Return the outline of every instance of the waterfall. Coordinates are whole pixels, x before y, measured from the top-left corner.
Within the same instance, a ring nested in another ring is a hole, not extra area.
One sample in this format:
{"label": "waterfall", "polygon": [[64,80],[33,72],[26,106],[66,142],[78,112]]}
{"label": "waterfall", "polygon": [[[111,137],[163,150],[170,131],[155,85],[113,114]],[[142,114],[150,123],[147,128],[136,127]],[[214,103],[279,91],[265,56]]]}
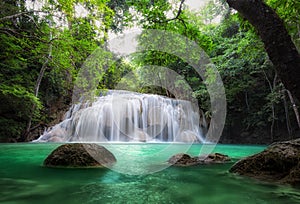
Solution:
{"label": "waterfall", "polygon": [[65,119],[60,123],[56,125],[39,137],[35,142],[73,142],[77,141],[86,142],[154,142],[204,142],[199,124],[199,115],[198,111],[194,110],[191,102],[183,100],[178,100],[169,98],[162,96],[150,94],[143,94],[126,91],[115,91],[109,91],[103,96],[98,97],[93,103],[82,103],[74,104],[65,115]]}

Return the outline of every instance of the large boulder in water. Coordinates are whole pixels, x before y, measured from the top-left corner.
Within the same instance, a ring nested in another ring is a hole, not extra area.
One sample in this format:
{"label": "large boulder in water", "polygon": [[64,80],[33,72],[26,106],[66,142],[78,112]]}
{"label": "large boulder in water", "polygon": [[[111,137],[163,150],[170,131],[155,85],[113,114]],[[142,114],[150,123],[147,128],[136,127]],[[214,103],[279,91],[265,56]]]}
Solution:
{"label": "large boulder in water", "polygon": [[44,161],[44,165],[48,167],[75,167],[79,168],[88,167],[103,167],[103,166],[107,167],[112,165],[117,161],[113,154],[104,147],[96,144],[78,143],[71,143],[65,144],[60,146],[53,151]]}
{"label": "large boulder in water", "polygon": [[283,183],[295,185],[300,185],[300,139],[295,140],[275,143],[271,145],[266,149],[260,153],[250,156],[239,161],[230,169],[230,172],[255,178],[261,180],[265,181],[269,181],[279,183]]}
{"label": "large boulder in water", "polygon": [[197,156],[195,157],[191,157],[190,155],[182,153],[180,153],[171,157],[168,161],[168,163],[174,166],[191,166],[195,165],[208,164],[225,163],[231,161],[231,159],[226,155],[218,153],[214,153],[206,155]]}

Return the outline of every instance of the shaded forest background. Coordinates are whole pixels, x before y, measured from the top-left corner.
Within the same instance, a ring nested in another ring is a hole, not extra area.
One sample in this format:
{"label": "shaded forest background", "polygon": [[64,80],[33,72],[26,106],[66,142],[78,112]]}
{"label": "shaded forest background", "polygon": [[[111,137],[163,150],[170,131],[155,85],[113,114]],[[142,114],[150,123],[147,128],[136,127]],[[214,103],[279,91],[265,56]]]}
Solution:
{"label": "shaded forest background", "polygon": [[[265,143],[297,137],[299,132],[298,110],[299,102],[290,90],[286,89],[265,50],[264,45],[254,28],[238,13],[221,0],[210,1],[200,10],[191,10],[184,1],[144,0],[138,2],[122,0],[57,0],[41,1],[5,0],[0,2],[0,102],[0,142],[30,141],[43,133],[44,129],[60,121],[71,104],[74,83],[85,60],[96,48],[103,47],[113,33],[119,33],[131,27],[137,27],[145,29],[158,29],[170,31],[183,35],[199,44],[208,55],[219,71],[226,89],[227,107],[227,116],[225,128],[220,143]],[[193,92],[193,97],[197,99],[201,112],[208,124],[200,123],[204,128],[208,127],[211,114],[209,97],[204,82],[189,64],[174,56],[156,51],[148,51],[137,54],[130,58],[118,58],[110,53],[105,53],[107,58],[114,59],[105,72],[99,74],[100,83],[97,85],[99,90],[106,89],[114,89],[116,85],[122,83],[128,87],[141,87],[138,91],[144,93],[154,93],[173,97],[168,91],[158,87],[146,86],[151,69],[139,69],[145,65],[155,65],[168,67],[180,75],[174,83],[184,90],[183,81],[187,81]],[[293,0],[266,0],[267,5],[273,8],[282,20],[299,52],[300,46],[300,3]],[[129,71],[139,76],[139,82],[122,79]]]}

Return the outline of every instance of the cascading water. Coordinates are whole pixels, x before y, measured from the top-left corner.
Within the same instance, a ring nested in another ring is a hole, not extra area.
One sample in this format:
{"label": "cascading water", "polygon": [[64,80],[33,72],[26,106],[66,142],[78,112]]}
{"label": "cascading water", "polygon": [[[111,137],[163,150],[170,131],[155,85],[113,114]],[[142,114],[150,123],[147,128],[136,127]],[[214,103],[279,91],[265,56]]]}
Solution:
{"label": "cascading water", "polygon": [[75,141],[88,142],[104,142],[108,141],[125,142],[129,141],[148,142],[204,142],[199,124],[199,113],[193,109],[191,102],[182,100],[173,99],[157,95],[136,93],[127,91],[115,91],[110,91],[104,96],[98,97],[96,101],[92,103],[81,103],[73,105],[66,114],[65,119],[60,123],[54,126],[50,131],[46,132],[34,141],[41,142],[71,142]]}

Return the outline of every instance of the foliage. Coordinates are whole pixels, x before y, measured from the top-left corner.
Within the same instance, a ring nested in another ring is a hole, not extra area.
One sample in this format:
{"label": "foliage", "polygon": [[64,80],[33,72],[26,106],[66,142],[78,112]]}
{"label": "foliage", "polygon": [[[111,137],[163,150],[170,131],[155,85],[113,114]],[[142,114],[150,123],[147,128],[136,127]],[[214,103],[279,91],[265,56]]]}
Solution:
{"label": "foliage", "polygon": [[20,85],[16,85],[8,86],[4,84],[0,84],[0,97],[1,101],[6,102],[1,104],[0,115],[1,128],[0,131],[0,139],[14,138],[16,134],[17,135],[21,135],[24,130],[24,123],[21,121],[27,121],[30,114],[32,114],[30,109],[34,104],[37,108],[34,111],[34,115],[37,119],[39,116],[39,111],[42,106],[39,99],[29,92],[23,87]]}
{"label": "foliage", "polygon": [[284,22],[289,32],[295,43],[298,48],[300,48],[300,12],[299,14],[300,7],[300,3],[299,1],[289,0],[267,0],[266,3],[272,7]]}
{"label": "foliage", "polygon": [[[106,14],[102,17],[104,26],[110,26],[112,11],[104,4],[107,2],[95,1],[72,1],[65,0],[63,1],[54,2],[50,5],[45,4],[43,8],[38,13],[32,12],[25,7],[24,1],[21,6],[14,3],[2,3],[4,8],[9,8],[6,12],[2,12],[0,18],[28,11],[28,14],[5,19],[0,21],[0,27],[1,43],[0,47],[1,57],[0,89],[1,93],[0,97],[1,101],[5,101],[1,108],[1,126],[9,128],[1,130],[0,135],[4,135],[5,138],[14,138],[19,140],[24,133],[27,123],[32,120],[34,126],[40,124],[41,120],[45,120],[44,114],[50,115],[52,107],[58,101],[63,101],[60,103],[70,103],[72,94],[73,84],[78,72],[86,59],[103,41],[103,38],[98,38],[101,33],[106,33],[106,28],[100,28],[96,26],[95,19],[101,15]],[[85,2],[85,5],[92,4],[89,11],[91,15],[84,17],[74,15],[74,9],[76,4]],[[35,93],[38,84],[37,80],[39,76],[42,77],[40,91]],[[47,68],[42,76],[41,71],[44,66]],[[53,9],[60,11],[55,13]],[[66,27],[64,20],[68,22]],[[95,5],[97,9],[93,9]]]}
{"label": "foliage", "polygon": [[[56,1],[50,0],[42,6],[38,12],[35,8],[29,8],[25,1],[1,1],[0,25],[0,98],[2,102],[0,110],[0,140],[20,140],[31,118],[33,127],[43,123],[47,123],[51,120],[51,116],[59,107],[70,104],[75,89],[85,93],[97,93],[103,89],[127,88],[131,90],[150,93],[155,93],[188,100],[192,97],[198,100],[199,107],[204,111],[207,118],[211,115],[210,110],[210,100],[206,85],[215,81],[214,77],[208,77],[203,80],[191,65],[186,61],[172,54],[172,50],[177,49],[178,45],[185,45],[184,40],[179,39],[171,45],[168,53],[150,49],[158,43],[143,41],[148,37],[147,29],[156,29],[179,34],[196,43],[207,53],[222,77],[225,86],[229,112],[228,121],[232,121],[236,116],[241,120],[244,129],[260,127],[265,128],[276,122],[284,122],[286,115],[283,110],[283,101],[282,86],[264,50],[263,45],[251,25],[234,12],[230,10],[224,1],[211,1],[200,11],[191,11],[179,0],[172,1],[158,0],[127,1],[123,0],[60,0]],[[105,49],[105,44],[111,32],[120,33],[125,29],[136,26],[145,29],[140,40],[140,48],[147,51],[136,53],[128,57],[117,57]],[[299,23],[299,1],[287,0],[266,0],[268,4],[273,7],[285,23],[296,45],[300,48]],[[185,48],[176,52],[193,56],[192,50]],[[80,16],[78,13],[79,6],[83,12]],[[41,76],[40,88],[36,89]]]}

